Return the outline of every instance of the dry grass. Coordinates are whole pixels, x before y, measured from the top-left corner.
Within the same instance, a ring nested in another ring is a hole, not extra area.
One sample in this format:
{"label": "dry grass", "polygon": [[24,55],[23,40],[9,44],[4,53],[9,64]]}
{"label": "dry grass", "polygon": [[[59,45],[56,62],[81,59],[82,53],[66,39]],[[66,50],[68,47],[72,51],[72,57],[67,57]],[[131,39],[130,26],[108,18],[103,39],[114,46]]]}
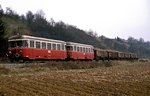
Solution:
{"label": "dry grass", "polygon": [[9,74],[10,73],[10,69],[8,69],[4,67],[0,67],[0,74]]}
{"label": "dry grass", "polygon": [[[22,68],[12,69],[10,70],[9,74],[5,74],[0,76],[0,96],[73,96],[126,96],[150,96],[150,66],[149,62],[117,62],[110,62],[111,67],[106,67],[102,65],[93,68],[87,67],[76,67],[76,65],[70,65],[74,67],[67,67],[67,64],[65,65],[62,64],[60,68],[53,63],[55,65],[50,65],[50,64],[43,66],[35,66]],[[52,66],[56,68],[52,69]],[[87,63],[88,66],[91,65]],[[69,70],[68,71],[69,68],[73,68]],[[78,62],[78,64],[80,63],[82,62]],[[109,62],[104,62],[107,63]]]}

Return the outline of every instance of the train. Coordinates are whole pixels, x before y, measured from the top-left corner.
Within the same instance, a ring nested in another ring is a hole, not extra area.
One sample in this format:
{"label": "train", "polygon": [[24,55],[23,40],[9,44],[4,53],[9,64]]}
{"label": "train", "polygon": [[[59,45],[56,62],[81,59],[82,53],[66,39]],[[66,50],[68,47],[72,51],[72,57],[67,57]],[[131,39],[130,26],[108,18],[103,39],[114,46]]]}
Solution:
{"label": "train", "polygon": [[133,53],[122,52],[113,50],[106,50],[98,48],[95,48],[95,47],[91,45],[78,43],[72,42],[67,42],[60,40],[49,39],[45,38],[32,36],[28,35],[13,35],[15,36],[11,36],[8,40],[8,51],[7,55],[11,62],[18,61],[23,61],[21,62],[32,60],[87,60],[91,61],[93,60],[97,61],[102,60],[134,60],[138,59],[137,54]]}

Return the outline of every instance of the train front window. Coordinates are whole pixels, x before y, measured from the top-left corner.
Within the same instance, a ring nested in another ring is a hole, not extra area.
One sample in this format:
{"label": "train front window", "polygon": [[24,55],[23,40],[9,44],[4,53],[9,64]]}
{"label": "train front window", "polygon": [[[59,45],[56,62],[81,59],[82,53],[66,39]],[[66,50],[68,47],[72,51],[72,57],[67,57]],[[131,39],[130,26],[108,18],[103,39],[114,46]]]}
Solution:
{"label": "train front window", "polygon": [[23,40],[19,41],[10,41],[9,44],[9,48],[20,47],[28,47],[28,44],[26,40]]}

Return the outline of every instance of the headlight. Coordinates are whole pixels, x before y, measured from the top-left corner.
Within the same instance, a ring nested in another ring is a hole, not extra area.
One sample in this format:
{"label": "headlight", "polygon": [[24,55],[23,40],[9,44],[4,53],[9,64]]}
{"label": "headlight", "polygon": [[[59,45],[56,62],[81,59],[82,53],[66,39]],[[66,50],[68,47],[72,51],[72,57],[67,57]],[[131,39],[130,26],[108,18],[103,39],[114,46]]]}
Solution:
{"label": "headlight", "polygon": [[10,54],[13,52],[9,51],[9,55]]}
{"label": "headlight", "polygon": [[22,49],[18,52],[22,53]]}

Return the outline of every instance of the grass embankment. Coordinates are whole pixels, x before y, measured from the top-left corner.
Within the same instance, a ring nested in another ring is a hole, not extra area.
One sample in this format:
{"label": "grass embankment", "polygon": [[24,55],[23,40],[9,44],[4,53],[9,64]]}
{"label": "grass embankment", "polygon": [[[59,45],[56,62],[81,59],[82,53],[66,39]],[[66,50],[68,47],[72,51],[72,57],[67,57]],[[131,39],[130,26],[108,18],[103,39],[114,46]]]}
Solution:
{"label": "grass embankment", "polygon": [[[52,96],[73,96],[71,95],[80,96],[109,96],[113,95],[118,96],[149,96],[150,94],[150,66],[149,62],[120,62],[116,61],[114,62],[106,62],[102,63],[88,62],[73,62],[75,63],[67,62],[69,63],[63,62],[54,62],[47,64],[43,66],[34,65],[32,66],[28,66],[21,68],[8,69],[4,68],[5,71],[0,72],[0,96]],[[109,64],[109,67],[104,65],[104,63]]]}

